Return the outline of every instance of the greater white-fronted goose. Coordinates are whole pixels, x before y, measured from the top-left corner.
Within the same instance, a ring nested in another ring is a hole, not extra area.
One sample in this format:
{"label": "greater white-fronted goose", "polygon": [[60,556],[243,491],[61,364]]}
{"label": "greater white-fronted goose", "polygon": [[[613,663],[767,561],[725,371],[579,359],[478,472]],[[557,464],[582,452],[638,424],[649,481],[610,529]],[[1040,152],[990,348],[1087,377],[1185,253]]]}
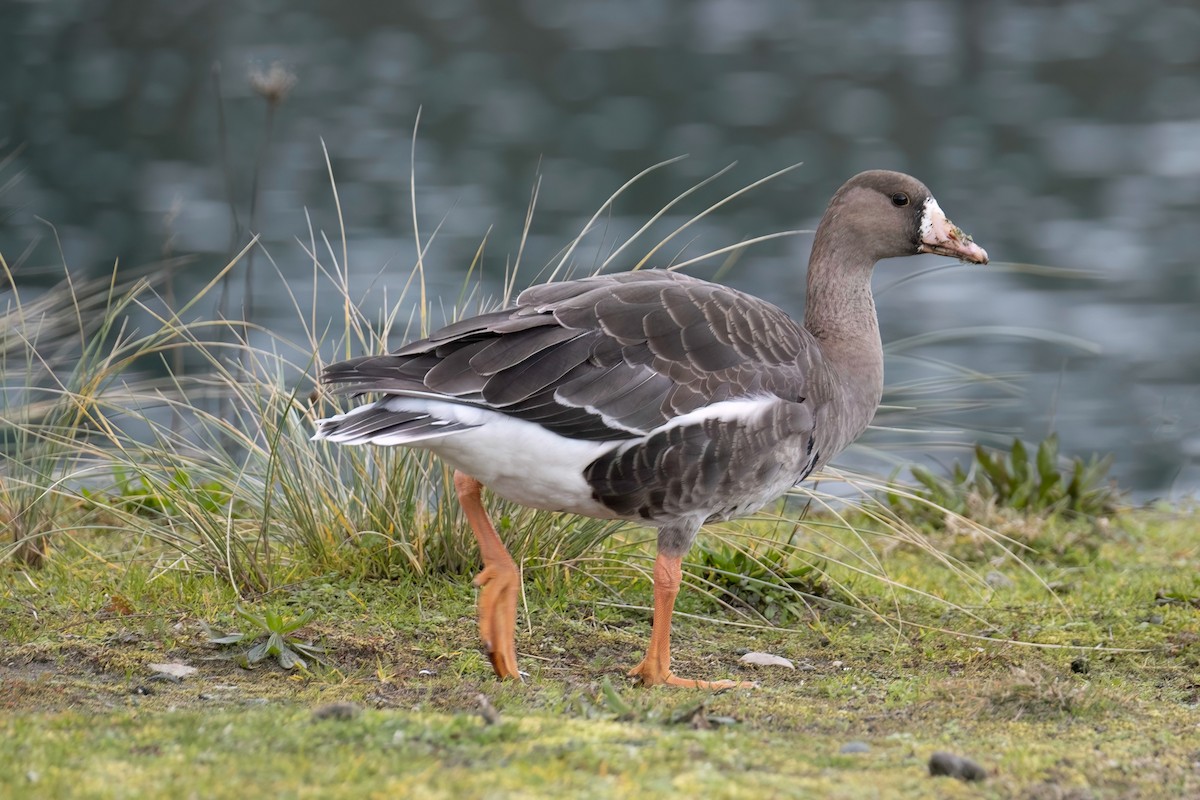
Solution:
{"label": "greater white-fronted goose", "polygon": [[852,178],[836,192],[816,231],[808,270],[805,318],[802,326],[771,303],[723,286],[668,271],[645,270],[535,286],[522,292],[512,307],[457,322],[389,354],[351,359],[325,368],[320,380],[345,392],[383,395],[374,402],[318,422],[315,438],[346,444],[398,445],[430,449],[454,468],[457,494],[482,551],[478,627],[497,676],[519,678],[514,640],[519,573],[481,503],[481,485],[516,503],[542,509],[634,521],[657,528],[653,624],[647,655],[630,673],[646,684],[725,689],[737,682],[678,679],[670,670],[670,622],[681,579],[681,561],[703,523],[755,512],[826,463],[864,431],[877,409],[883,386],[883,356],[870,279],[877,260],[931,252],[985,265],[988,254],[948,220],[926,186],[906,174],[869,170]]}

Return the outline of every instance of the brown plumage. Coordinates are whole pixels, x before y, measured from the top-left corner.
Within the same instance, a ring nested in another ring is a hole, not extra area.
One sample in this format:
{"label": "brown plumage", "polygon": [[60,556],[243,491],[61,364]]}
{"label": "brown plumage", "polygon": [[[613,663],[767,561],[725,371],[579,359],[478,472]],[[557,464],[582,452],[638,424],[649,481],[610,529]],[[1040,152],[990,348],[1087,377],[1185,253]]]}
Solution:
{"label": "brown plumage", "polygon": [[669,626],[682,558],[703,522],[749,513],[765,505],[835,456],[867,427],[882,393],[882,351],[870,282],[871,270],[879,259],[929,251],[986,264],[987,254],[947,220],[923,184],[901,173],[874,171],[855,176],[837,192],[818,227],[809,266],[805,323],[801,325],[770,303],[726,287],[671,272],[648,270],[542,285],[523,291],[513,307],[454,323],[389,355],[359,357],[327,367],[321,381],[347,392],[383,394],[379,400],[319,423],[316,437],[349,444],[376,443],[429,448],[457,469],[456,485],[484,554],[479,626],[498,676],[515,677],[515,568],[479,505],[479,483],[520,504],[642,522],[659,528],[659,557],[655,571],[655,626],[647,658],[634,671],[646,684],[727,685],[678,679],[669,671]]}

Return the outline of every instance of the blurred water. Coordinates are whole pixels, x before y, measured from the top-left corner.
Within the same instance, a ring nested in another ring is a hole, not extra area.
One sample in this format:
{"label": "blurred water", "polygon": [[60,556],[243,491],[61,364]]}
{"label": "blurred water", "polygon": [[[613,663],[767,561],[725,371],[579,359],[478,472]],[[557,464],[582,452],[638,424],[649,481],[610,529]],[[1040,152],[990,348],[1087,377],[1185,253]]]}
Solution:
{"label": "blurred water", "polygon": [[[1094,342],[1096,351],[1000,333],[922,344],[912,355],[1023,376],[1024,396],[956,418],[956,424],[993,433],[1060,431],[1066,453],[1115,452],[1120,481],[1143,495],[1193,493],[1200,483],[1200,271],[1200,7],[1156,0],[986,4],[914,0],[829,4],[796,0],[588,0],[432,0],[344,4],[313,0],[231,5],[210,0],[33,0],[0,4],[7,53],[0,84],[0,250],[24,269],[59,261],[57,245],[35,216],[51,221],[72,269],[95,271],[188,251],[202,255],[190,278],[205,281],[246,238],[252,173],[263,164],[255,226],[285,277],[301,284],[311,272],[305,212],[333,238],[338,228],[320,142],[327,144],[346,223],[356,290],[401,286],[416,259],[408,180],[413,159],[421,239],[439,229],[425,260],[432,289],[453,302],[485,233],[484,280],[493,295],[518,248],[531,193],[540,176],[538,207],[521,263],[528,281],[563,248],[610,193],[643,168],[686,152],[688,159],[652,175],[625,194],[576,256],[587,269],[674,196],[736,159],[735,171],[674,210],[630,257],[728,191],[800,160],[805,166],[720,210],[660,252],[659,264],[764,233],[814,225],[832,191],[849,175],[869,166],[908,170],[927,181],[951,216],[1003,263],[1052,265],[1075,273],[1056,277],[1000,266],[943,270],[894,286],[879,298],[887,340],[976,326],[1035,329]],[[800,313],[809,236],[758,245],[723,278]],[[299,78],[277,115],[270,148],[262,149],[266,104],[248,85],[246,73],[279,60]],[[295,324],[266,262],[259,259],[256,318],[280,328]],[[878,287],[938,263],[925,257],[881,265]],[[893,358],[888,381],[906,381],[929,373],[917,360]],[[218,73],[227,153],[219,136]],[[414,158],[411,134],[421,111]],[[43,244],[20,257],[37,235]]]}

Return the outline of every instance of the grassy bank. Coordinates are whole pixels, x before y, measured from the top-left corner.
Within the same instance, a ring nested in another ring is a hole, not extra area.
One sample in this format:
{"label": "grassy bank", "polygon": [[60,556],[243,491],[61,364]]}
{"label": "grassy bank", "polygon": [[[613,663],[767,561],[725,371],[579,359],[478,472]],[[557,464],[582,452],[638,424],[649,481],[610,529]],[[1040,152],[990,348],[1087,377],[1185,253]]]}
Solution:
{"label": "grassy bank", "polygon": [[[887,558],[894,576],[929,595],[910,595],[902,605],[903,627],[846,608],[818,606],[787,629],[745,628],[703,596],[688,597],[677,630],[676,667],[680,673],[756,679],[761,688],[721,693],[638,689],[623,677],[648,637],[647,585],[606,588],[571,570],[552,585],[531,580],[518,635],[518,651],[529,678],[523,685],[495,683],[476,642],[468,575],[387,581],[314,575],[261,597],[248,606],[292,618],[311,607],[316,616],[295,635],[322,645],[328,665],[287,672],[269,659],[250,671],[236,665],[248,644],[215,645],[210,631],[248,627],[234,612],[237,596],[221,578],[158,572],[151,563],[114,564],[101,541],[88,550],[67,545],[36,572],[7,566],[0,601],[4,653],[0,662],[0,782],[19,796],[384,796],[629,796],[673,790],[721,797],[804,796],[1164,797],[1200,793],[1198,695],[1200,618],[1195,515],[1147,511],[1127,514],[1093,536],[1090,556],[1066,568],[1044,560],[994,587],[991,596],[958,612],[936,599],[950,587],[928,571],[924,553],[898,550]],[[990,772],[981,785],[927,776],[927,760],[938,749],[970,757]],[[786,656],[797,668],[743,666],[737,656],[748,649]],[[158,678],[150,663],[181,662],[198,670],[180,681]],[[481,693],[497,712],[491,722],[479,711]],[[840,752],[854,741],[867,752]],[[886,607],[885,595],[863,598]]]}

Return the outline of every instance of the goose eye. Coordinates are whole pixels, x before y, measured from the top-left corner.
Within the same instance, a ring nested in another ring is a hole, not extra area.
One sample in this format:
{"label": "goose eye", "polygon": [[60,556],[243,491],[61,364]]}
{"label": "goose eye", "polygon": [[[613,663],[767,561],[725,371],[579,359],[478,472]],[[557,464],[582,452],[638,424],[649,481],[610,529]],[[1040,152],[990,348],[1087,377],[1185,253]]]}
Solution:
{"label": "goose eye", "polygon": [[909,198],[905,193],[899,192],[891,196],[892,204],[898,207],[903,207],[909,204]]}

